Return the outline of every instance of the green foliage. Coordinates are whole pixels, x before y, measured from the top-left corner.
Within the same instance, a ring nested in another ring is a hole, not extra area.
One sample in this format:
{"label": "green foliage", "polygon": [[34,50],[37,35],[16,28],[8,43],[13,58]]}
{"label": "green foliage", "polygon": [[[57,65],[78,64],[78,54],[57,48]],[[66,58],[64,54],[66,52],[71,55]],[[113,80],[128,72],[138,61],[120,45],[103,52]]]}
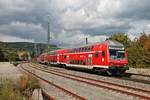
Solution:
{"label": "green foliage", "polygon": [[0,61],[5,61],[4,54],[1,49],[0,47]]}
{"label": "green foliage", "polygon": [[24,75],[20,77],[20,90],[21,90],[23,95],[27,96],[28,98],[31,97],[32,93],[34,90],[35,89],[36,89],[40,88],[38,80],[31,77],[31,76]]}
{"label": "green foliage", "polygon": [[127,49],[129,61],[129,66],[134,67],[150,67],[150,35],[146,35],[145,33],[141,33],[140,37],[135,39],[136,40],[132,41],[123,33],[119,33],[112,35],[110,38],[110,39],[115,40],[123,44],[128,47]]}
{"label": "green foliage", "polygon": [[11,80],[7,79],[5,81],[1,82],[0,89],[0,100],[23,100],[23,97],[20,92],[17,88],[16,84],[13,84],[15,83]]}
{"label": "green foliage", "polygon": [[12,52],[10,53],[9,54],[9,61],[18,61],[19,59],[18,55],[16,54],[18,53]]}
{"label": "green foliage", "polygon": [[133,41],[132,44],[132,46],[128,49],[129,57],[129,61],[131,66],[136,67],[150,67],[150,35],[146,35],[145,33],[141,33],[141,36]]}
{"label": "green foliage", "polygon": [[30,100],[31,97],[34,89],[40,88],[38,80],[35,79],[26,75],[22,75],[20,78],[19,83],[18,81],[16,82],[13,80],[5,78],[1,78],[0,83],[0,100]]}
{"label": "green foliage", "polygon": [[[8,43],[6,42],[0,42],[0,61],[10,61],[8,60],[14,61],[19,60],[17,54],[18,51],[22,51],[29,52],[32,58],[36,56],[35,49],[35,43],[21,42]],[[40,43],[36,43],[37,53],[38,54],[39,54],[47,50],[47,44]],[[58,47],[55,45],[49,45],[49,48],[55,49]]]}
{"label": "green foliage", "polygon": [[129,37],[127,37],[129,36],[124,33],[117,33],[113,35],[108,39],[119,41],[118,42],[122,43],[125,47],[129,47],[131,45],[131,41]]}

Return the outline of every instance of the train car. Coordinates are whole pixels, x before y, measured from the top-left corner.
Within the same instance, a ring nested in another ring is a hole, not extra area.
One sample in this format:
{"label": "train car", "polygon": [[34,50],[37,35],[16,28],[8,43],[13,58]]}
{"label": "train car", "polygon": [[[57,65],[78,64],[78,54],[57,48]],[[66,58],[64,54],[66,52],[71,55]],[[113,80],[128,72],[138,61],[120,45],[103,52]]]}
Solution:
{"label": "train car", "polygon": [[72,48],[68,49],[58,50],[49,52],[47,56],[47,60],[49,63],[50,64],[62,65],[68,67],[74,67],[81,68],[90,69],[101,72],[105,72],[109,74],[109,75],[116,74],[124,73],[125,71],[129,69],[127,65],[128,65],[128,60],[127,53],[123,45],[115,41],[107,40],[106,41],[102,43],[98,43],[84,46],[76,48]]}
{"label": "train car", "polygon": [[37,58],[37,62],[43,64],[48,64],[47,57],[47,53],[43,53],[38,57]]}

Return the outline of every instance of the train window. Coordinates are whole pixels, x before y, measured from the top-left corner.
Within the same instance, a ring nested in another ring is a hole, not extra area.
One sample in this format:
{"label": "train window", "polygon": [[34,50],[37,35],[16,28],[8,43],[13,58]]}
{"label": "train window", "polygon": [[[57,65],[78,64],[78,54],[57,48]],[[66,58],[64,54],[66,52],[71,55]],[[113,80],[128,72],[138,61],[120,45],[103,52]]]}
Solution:
{"label": "train window", "polygon": [[79,64],[79,60],[77,60],[77,64]]}
{"label": "train window", "polygon": [[102,51],[102,57],[105,57],[105,53],[106,52]]}
{"label": "train window", "polygon": [[86,60],[84,60],[83,63],[84,66],[86,64]]}
{"label": "train window", "polygon": [[77,52],[79,52],[79,48],[78,47]]}
{"label": "train window", "polygon": [[82,60],[80,60],[79,64],[82,64]]}
{"label": "train window", "polygon": [[64,55],[64,58],[66,58],[66,55]]}
{"label": "train window", "polygon": [[80,49],[79,47],[78,52],[81,52],[81,48]]}
{"label": "train window", "polygon": [[96,50],[95,57],[96,58],[98,58],[99,55],[97,51]]}
{"label": "train window", "polygon": [[70,64],[72,64],[72,60],[70,60]]}
{"label": "train window", "polygon": [[76,49],[74,49],[74,52],[76,52]]}
{"label": "train window", "polygon": [[80,52],[83,52],[83,48],[82,49],[81,47]]}
{"label": "train window", "polygon": [[88,50],[86,49],[88,48],[84,47],[84,51]]}
{"label": "train window", "polygon": [[75,64],[77,64],[77,60],[75,60]]}
{"label": "train window", "polygon": [[80,52],[80,48],[78,48],[78,52]]}
{"label": "train window", "polygon": [[82,50],[82,48],[79,48],[79,52],[83,51]]}
{"label": "train window", "polygon": [[84,48],[82,48],[82,52],[84,52]]}
{"label": "train window", "polygon": [[92,48],[88,47],[88,51],[92,50],[90,49]]}

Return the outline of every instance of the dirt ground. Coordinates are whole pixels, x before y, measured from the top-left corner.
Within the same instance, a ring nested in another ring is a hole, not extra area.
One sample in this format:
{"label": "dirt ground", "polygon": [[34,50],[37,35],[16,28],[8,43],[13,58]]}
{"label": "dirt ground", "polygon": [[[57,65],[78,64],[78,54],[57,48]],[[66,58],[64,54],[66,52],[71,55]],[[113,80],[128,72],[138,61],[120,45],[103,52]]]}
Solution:
{"label": "dirt ground", "polygon": [[[17,67],[12,64],[9,63],[11,62],[0,62],[0,78],[1,80],[0,81],[2,81],[6,79],[10,79],[16,82],[17,80],[18,82],[18,78],[19,79],[21,75],[23,75]],[[38,96],[38,93],[36,89],[33,93],[32,98],[32,100],[39,100],[37,99],[42,100],[43,100],[41,94],[41,90]]]}
{"label": "dirt ground", "polygon": [[11,64],[8,62],[0,62],[0,77],[4,79],[5,78],[15,79],[19,79],[19,78],[22,74],[17,67],[16,67],[12,64]]}
{"label": "dirt ground", "polygon": [[126,72],[138,73],[139,74],[150,75],[150,68],[131,68]]}

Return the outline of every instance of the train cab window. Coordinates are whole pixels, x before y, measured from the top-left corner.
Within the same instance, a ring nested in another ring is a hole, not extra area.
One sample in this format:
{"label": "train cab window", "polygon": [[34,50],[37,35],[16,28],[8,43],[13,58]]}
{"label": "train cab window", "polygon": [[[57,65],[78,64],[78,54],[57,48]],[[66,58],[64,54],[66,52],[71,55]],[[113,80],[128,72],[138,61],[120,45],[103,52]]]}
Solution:
{"label": "train cab window", "polygon": [[96,50],[95,57],[96,58],[98,58],[99,55],[97,51]]}
{"label": "train cab window", "polygon": [[106,52],[102,51],[102,57],[105,57],[105,53]]}

